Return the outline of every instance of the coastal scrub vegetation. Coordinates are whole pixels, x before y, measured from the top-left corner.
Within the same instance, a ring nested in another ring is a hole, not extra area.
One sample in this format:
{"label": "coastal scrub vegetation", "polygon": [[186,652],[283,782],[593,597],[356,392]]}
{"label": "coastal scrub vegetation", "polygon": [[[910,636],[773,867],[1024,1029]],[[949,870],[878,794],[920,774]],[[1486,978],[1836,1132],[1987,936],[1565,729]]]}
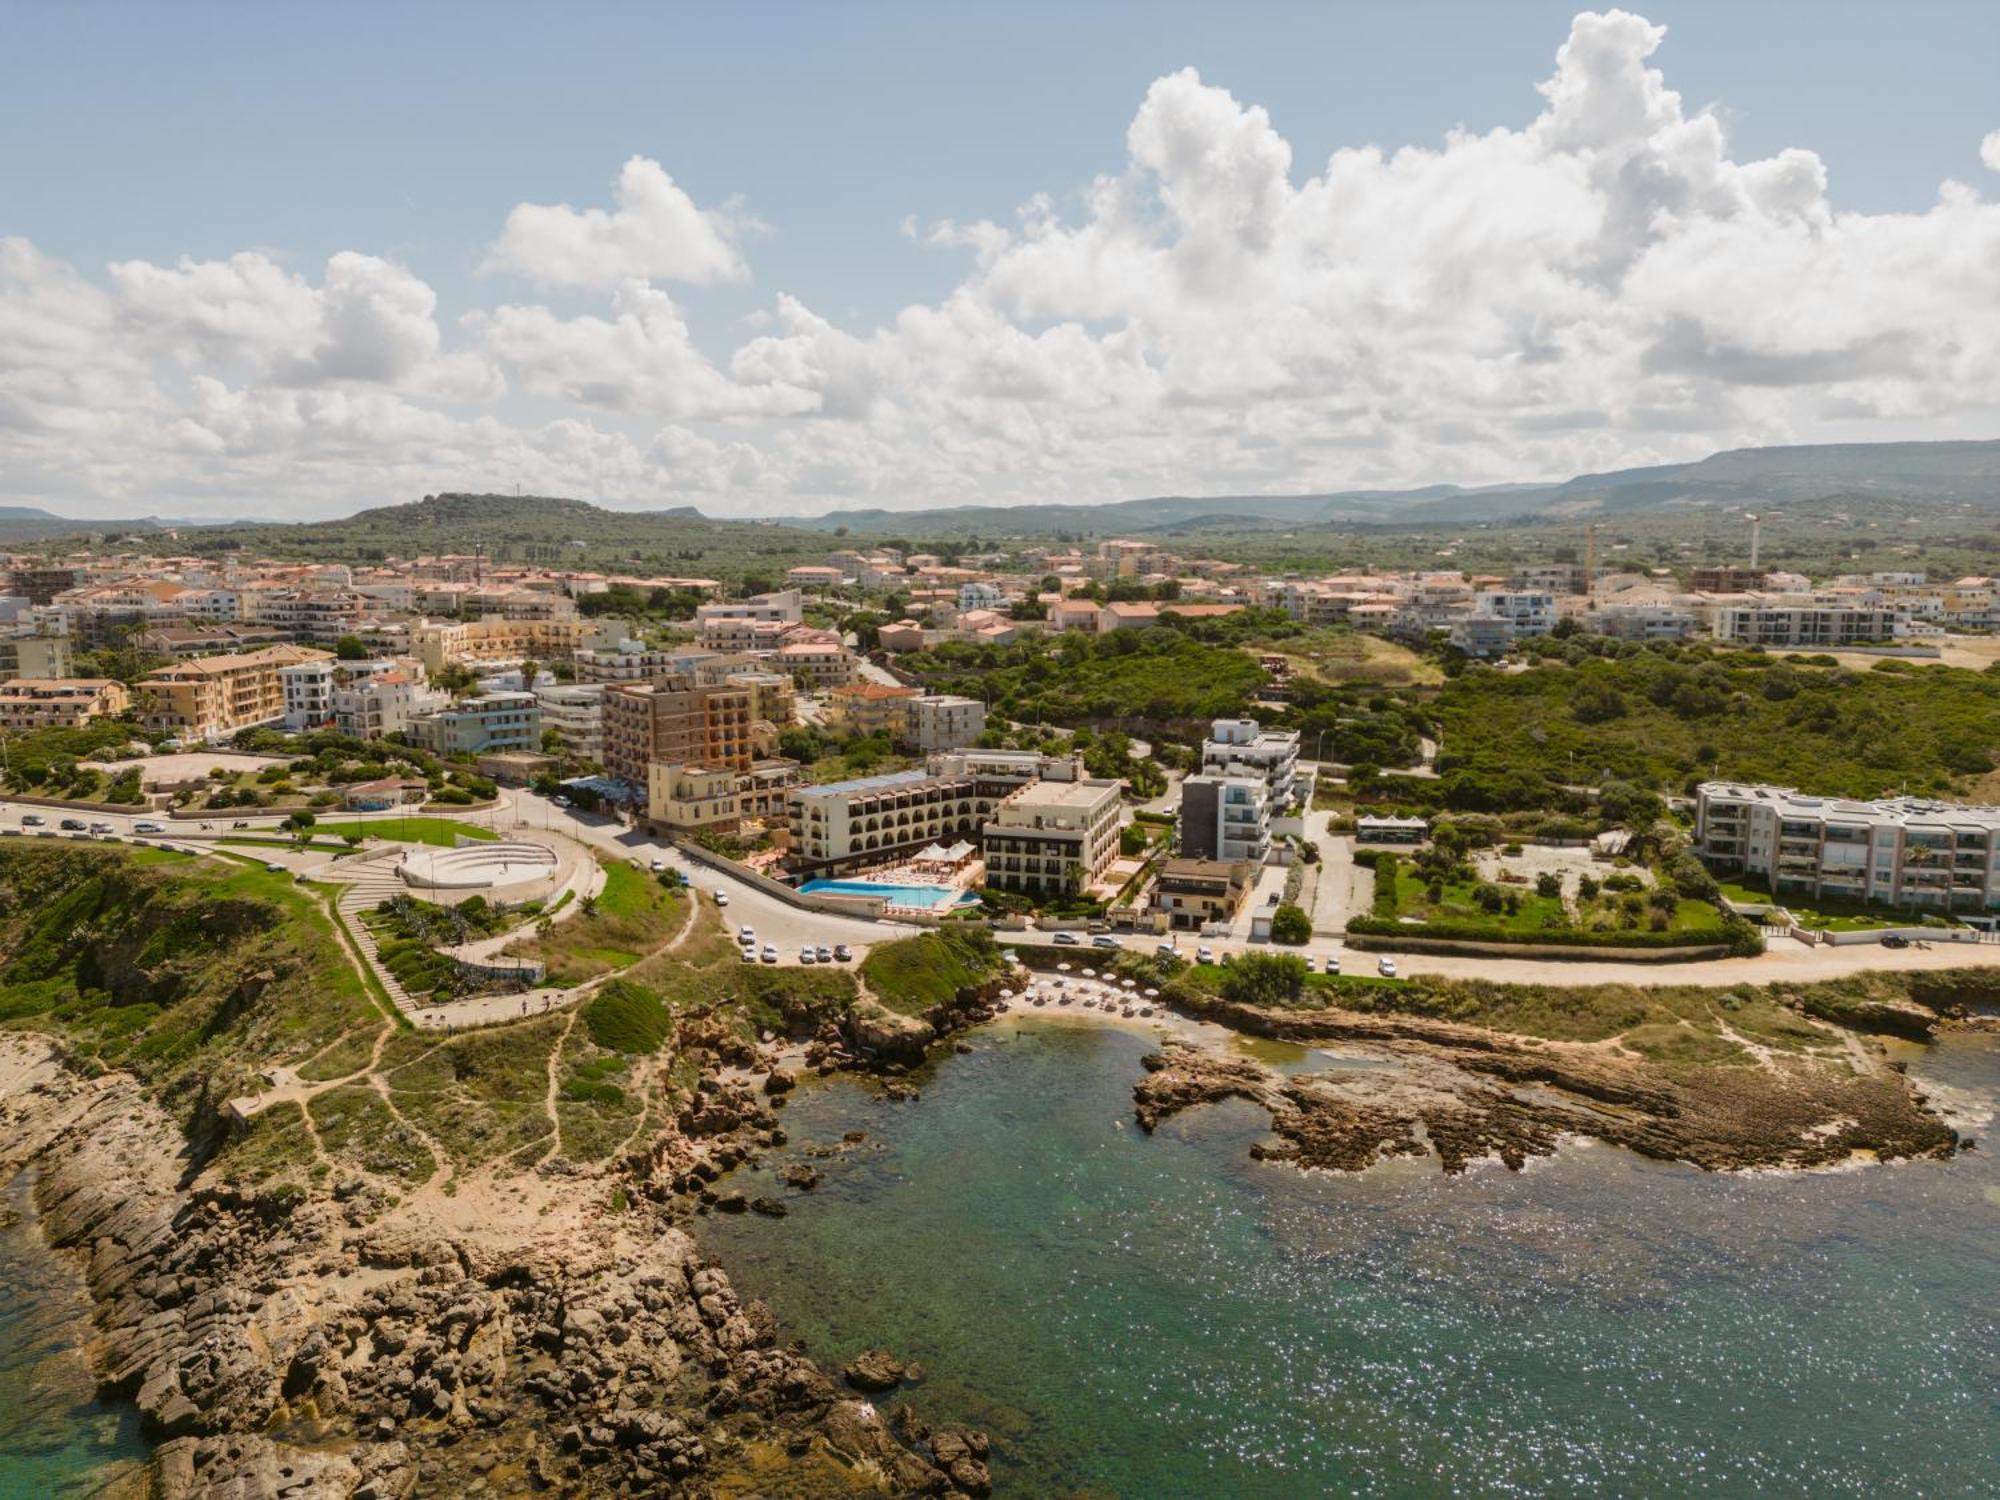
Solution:
{"label": "coastal scrub vegetation", "polygon": [[905,1015],[916,1015],[954,1000],[961,989],[980,985],[996,975],[1002,966],[998,948],[989,931],[963,926],[943,926],[934,931],[872,947],[860,965],[860,977],[869,992],[887,1009]]}
{"label": "coastal scrub vegetation", "polygon": [[1486,800],[1504,807],[1551,806],[1558,788],[1612,778],[1655,790],[1685,791],[1701,780],[1718,777],[1802,786],[1827,795],[1874,797],[1899,791],[1955,795],[1995,769],[1995,724],[2000,722],[2000,672],[1938,666],[1906,671],[1858,671],[1839,666],[1831,657],[1784,656],[1689,643],[1652,645],[1575,638],[1546,644],[1526,672],[1470,666],[1441,689],[1433,705],[1444,747],[1437,763],[1448,807],[1477,805],[1453,789],[1469,776],[1493,792]]}

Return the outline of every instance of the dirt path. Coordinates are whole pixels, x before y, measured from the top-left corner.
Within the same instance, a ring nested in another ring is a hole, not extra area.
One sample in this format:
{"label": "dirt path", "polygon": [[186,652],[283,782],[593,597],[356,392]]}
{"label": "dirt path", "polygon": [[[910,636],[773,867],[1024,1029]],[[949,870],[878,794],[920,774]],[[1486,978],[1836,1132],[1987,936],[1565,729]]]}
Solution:
{"label": "dirt path", "polygon": [[580,1012],[573,1008],[569,1013],[562,1031],[550,1049],[546,1065],[547,1079],[544,1106],[550,1125],[549,1147],[537,1160],[537,1165],[561,1155],[562,1147],[562,1130],[558,1101],[560,1066],[563,1050],[575,1028]]}

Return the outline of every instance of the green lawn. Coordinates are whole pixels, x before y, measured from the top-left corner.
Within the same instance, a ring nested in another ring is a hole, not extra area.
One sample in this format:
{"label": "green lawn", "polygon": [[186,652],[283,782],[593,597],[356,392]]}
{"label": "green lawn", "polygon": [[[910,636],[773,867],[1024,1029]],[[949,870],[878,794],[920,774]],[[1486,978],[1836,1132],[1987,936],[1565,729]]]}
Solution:
{"label": "green lawn", "polygon": [[350,833],[376,836],[386,840],[402,842],[418,842],[441,847],[454,847],[460,834],[476,841],[493,841],[499,837],[494,831],[478,825],[449,818],[413,816],[405,818],[386,818],[363,821],[320,822],[311,830],[315,837],[343,838]]}
{"label": "green lawn", "polygon": [[1794,894],[1774,895],[1768,888],[1739,882],[1721,881],[1718,886],[1726,900],[1747,904],[1777,904],[1790,912],[1802,928],[1815,931],[1861,931],[1884,927],[1911,925],[1922,921],[1926,913],[1916,909],[1901,910],[1876,904]]}
{"label": "green lawn", "polygon": [[1510,893],[1519,897],[1519,911],[1489,914],[1478,905],[1473,894],[1477,882],[1446,882],[1441,889],[1441,899],[1434,904],[1428,898],[1428,884],[1408,865],[1399,865],[1397,888],[1399,917],[1412,917],[1427,921],[1479,922],[1509,933],[1527,933],[1571,926],[1561,899],[1538,896],[1530,886],[1507,887]]}

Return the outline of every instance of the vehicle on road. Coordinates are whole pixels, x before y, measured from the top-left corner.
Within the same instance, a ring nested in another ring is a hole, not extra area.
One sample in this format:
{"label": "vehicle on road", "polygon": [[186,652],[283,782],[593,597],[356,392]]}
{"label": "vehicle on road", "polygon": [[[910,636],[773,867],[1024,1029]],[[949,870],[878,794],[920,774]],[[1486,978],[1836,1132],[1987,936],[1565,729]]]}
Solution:
{"label": "vehicle on road", "polygon": [[762,961],[767,964],[776,965],[779,961],[778,949],[773,944],[764,944],[762,951]]}
{"label": "vehicle on road", "polygon": [[141,821],[134,824],[133,831],[139,834],[162,834],[166,832],[164,825],[153,821]]}
{"label": "vehicle on road", "polygon": [[1308,973],[1316,972],[1316,960],[1311,954],[1306,955],[1302,955],[1302,960]]}
{"label": "vehicle on road", "polygon": [[22,817],[22,825],[28,827],[37,827],[42,826],[47,822],[43,815],[30,813]]}
{"label": "vehicle on road", "polygon": [[739,950],[742,961],[754,965],[758,960],[758,952],[754,943],[746,942]]}
{"label": "vehicle on road", "polygon": [[800,964],[805,965],[812,965],[816,963],[816,949],[811,945],[803,945],[800,951]]}
{"label": "vehicle on road", "polygon": [[1382,977],[1393,978],[1397,976],[1397,967],[1395,959],[1385,956],[1378,961],[1378,971]]}
{"label": "vehicle on road", "polygon": [[274,873],[284,873],[286,868],[282,863],[272,861],[265,863],[264,868],[267,872]]}
{"label": "vehicle on road", "polygon": [[650,862],[649,868],[651,873],[657,874],[663,871],[667,868],[667,864],[665,860],[655,857]]}
{"label": "vehicle on road", "polygon": [[833,950],[827,944],[816,945],[815,954],[817,962],[824,964],[834,962]]}
{"label": "vehicle on road", "polygon": [[741,924],[738,930],[738,938],[740,942],[749,943],[755,941],[755,931],[753,926],[749,924]]}
{"label": "vehicle on road", "polygon": [[1179,956],[1177,948],[1172,942],[1161,942],[1156,944],[1155,951],[1157,956],[1165,958],[1175,958]]}
{"label": "vehicle on road", "polygon": [[80,832],[87,831],[87,826],[84,821],[74,818],[63,818],[58,825],[62,831],[73,831]]}
{"label": "vehicle on road", "polygon": [[1076,933],[1069,931],[1058,931],[1053,934],[1052,941],[1058,945],[1073,946],[1080,945],[1081,940]]}
{"label": "vehicle on road", "polygon": [[1121,946],[1117,938],[1108,934],[1098,934],[1091,939],[1091,946],[1102,949],[1115,949]]}
{"label": "vehicle on road", "polygon": [[853,956],[851,948],[844,943],[835,945],[833,951],[834,960],[843,963],[851,961]]}
{"label": "vehicle on road", "polygon": [[114,833],[113,826],[107,822],[99,821],[94,821],[89,825],[89,830],[93,835],[108,836]]}
{"label": "vehicle on road", "polygon": [[1214,951],[1206,946],[1199,946],[1196,953],[1196,963],[1202,965],[1214,964],[1215,959]]}
{"label": "vehicle on road", "polygon": [[713,893],[715,904],[721,908],[726,908],[729,904],[729,896],[727,892],[717,887]]}
{"label": "vehicle on road", "polygon": [[1324,961],[1324,972],[1329,975],[1337,975],[1341,972],[1339,956],[1329,955]]}
{"label": "vehicle on road", "polygon": [[1910,947],[1910,939],[1902,934],[1892,933],[1885,935],[1881,941],[1882,946],[1886,948],[1900,949]]}

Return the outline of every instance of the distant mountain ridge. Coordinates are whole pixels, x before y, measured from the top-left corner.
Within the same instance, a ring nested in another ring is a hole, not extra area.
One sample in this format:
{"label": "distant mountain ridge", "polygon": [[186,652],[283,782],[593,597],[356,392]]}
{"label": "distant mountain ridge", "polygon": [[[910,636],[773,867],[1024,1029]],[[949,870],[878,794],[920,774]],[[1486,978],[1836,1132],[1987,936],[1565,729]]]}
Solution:
{"label": "distant mountain ridge", "polygon": [[848,510],[783,523],[804,528],[864,532],[1035,534],[1060,532],[1240,530],[1282,525],[1381,524],[1417,526],[1672,509],[1696,505],[1762,500],[1784,503],[1872,493],[1922,503],[1972,502],[2000,506],[2000,440],[1809,445],[1726,450],[1698,461],[1582,475],[1555,484],[1520,483],[1468,488],[1441,484],[1406,490],[1371,489],[1304,495],[1163,496],[1093,505],[979,506],[920,511]]}
{"label": "distant mountain ridge", "polygon": [[303,523],[69,519],[31,506],[0,507],[0,545],[95,533],[240,529],[247,547],[264,537],[359,542],[402,552],[414,547],[506,541],[558,549],[576,540],[598,548],[617,540],[686,550],[694,555],[726,534],[763,553],[842,529],[859,537],[1103,535],[1109,533],[1200,534],[1347,525],[1417,527],[1659,513],[1724,504],[1884,499],[1923,505],[1972,504],[2000,509],[2000,440],[1760,447],[1722,451],[1695,462],[1584,474],[1560,482],[1358,490],[1298,495],[1160,496],[1102,503],[955,507],[923,510],[853,509],[811,518],[713,519],[690,504],[644,511],[611,510],[580,499],[446,492],[407,503],[373,507],[334,521]]}

